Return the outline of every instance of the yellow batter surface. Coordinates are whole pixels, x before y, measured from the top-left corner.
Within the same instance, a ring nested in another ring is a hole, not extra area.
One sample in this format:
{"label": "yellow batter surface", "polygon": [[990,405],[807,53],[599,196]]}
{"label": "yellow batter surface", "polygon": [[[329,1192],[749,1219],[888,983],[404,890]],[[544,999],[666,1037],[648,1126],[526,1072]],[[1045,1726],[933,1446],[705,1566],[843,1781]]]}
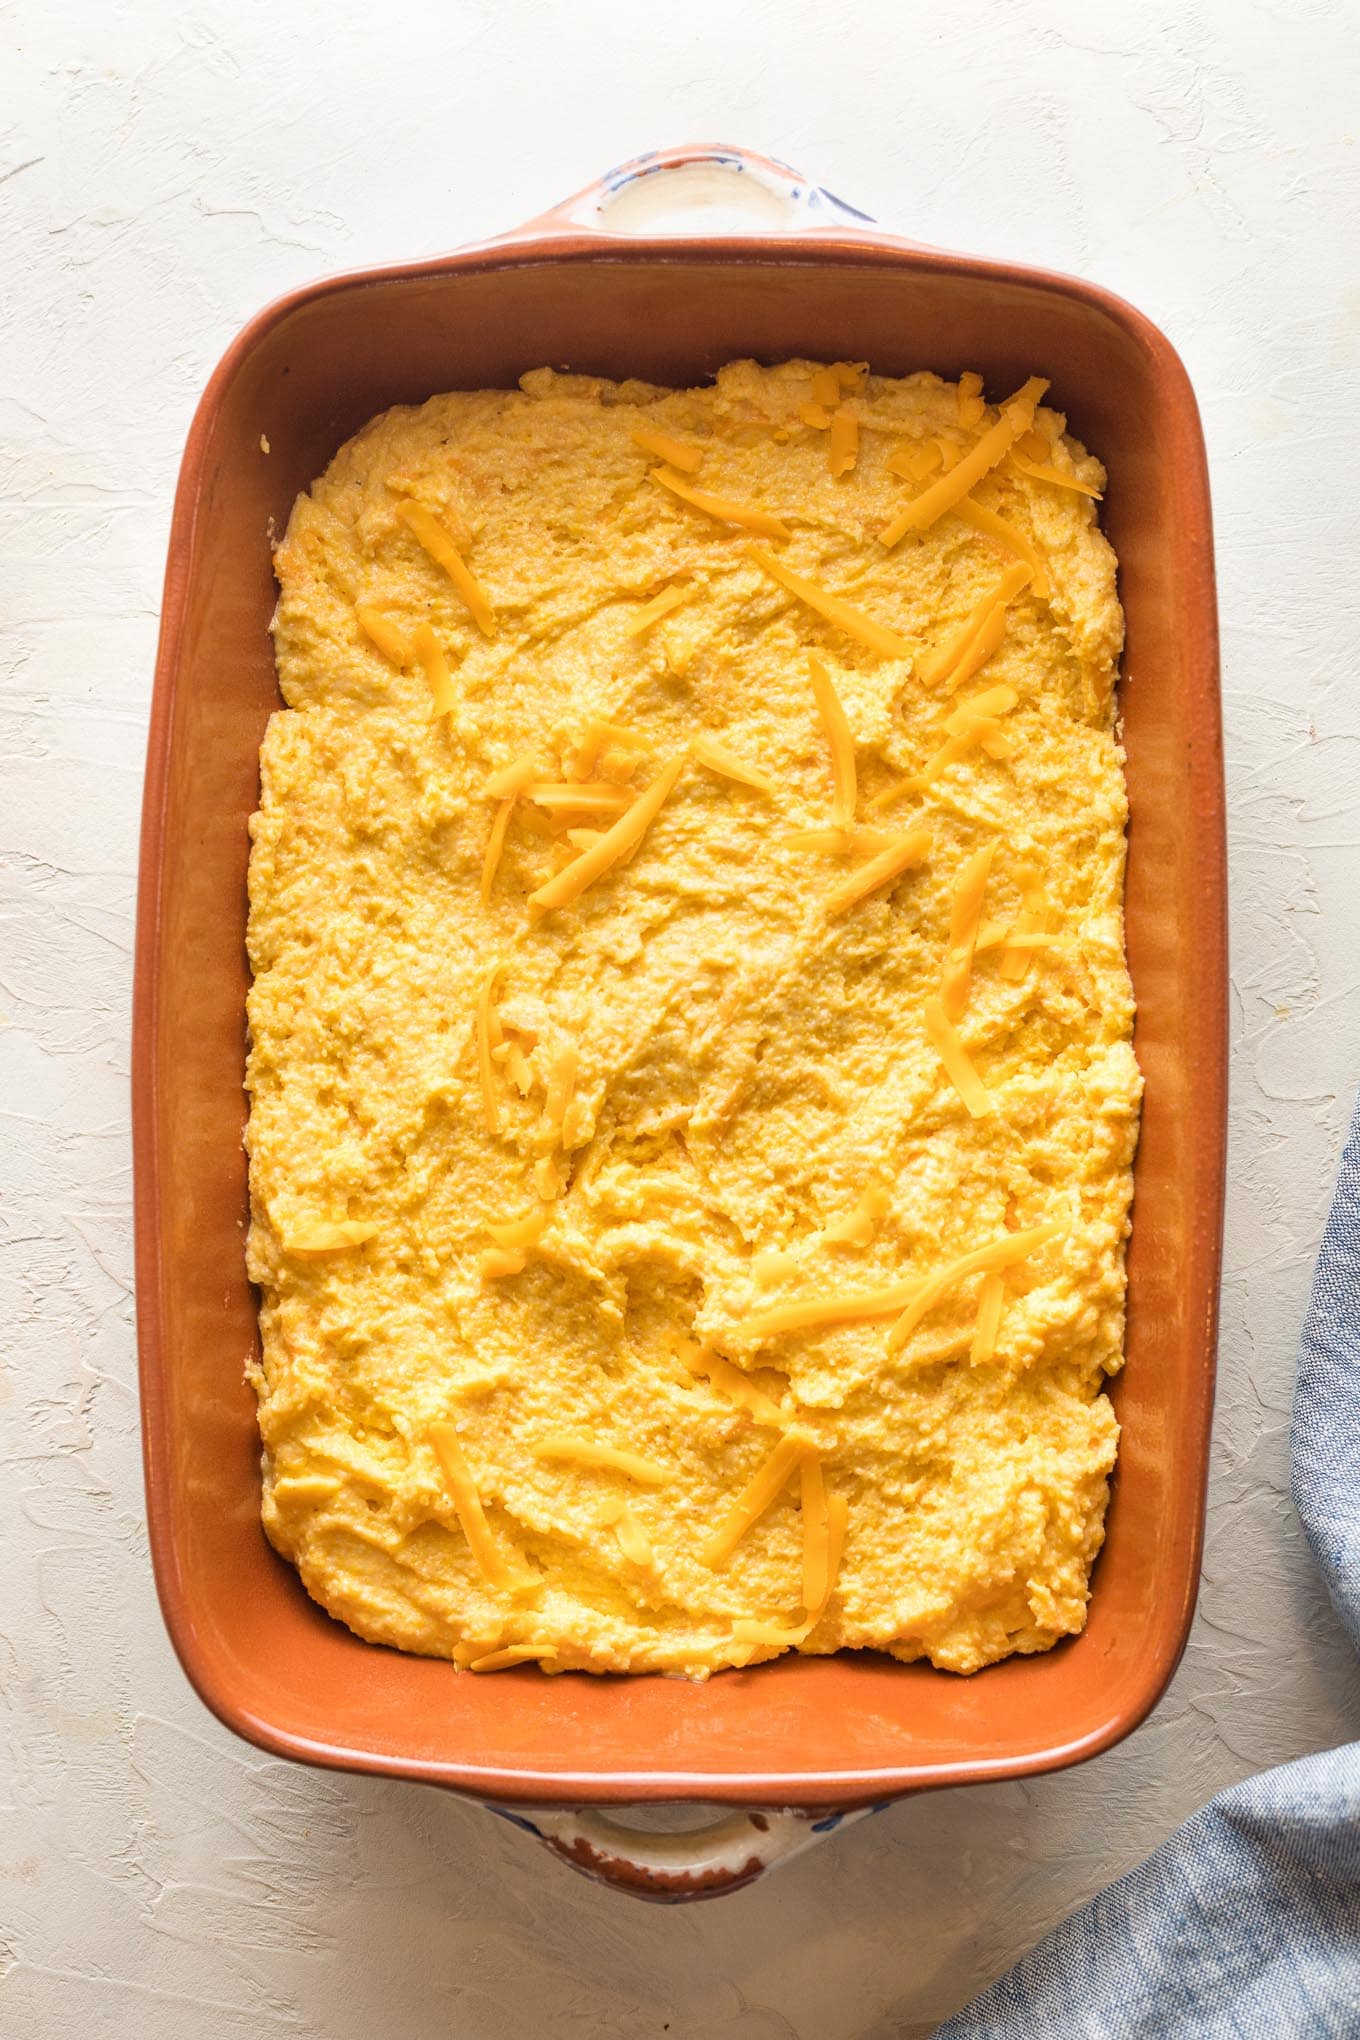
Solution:
{"label": "yellow batter surface", "polygon": [[445,395],[373,420],[297,503],[278,553],[277,663],[286,706],[268,726],[250,872],[250,1270],[261,1289],[265,1530],[323,1607],[367,1639],[473,1666],[704,1674],[779,1653],[869,1646],[965,1673],[1081,1629],[1118,1434],[1103,1386],[1123,1357],[1124,1259],[1139,1092],[1122,924],[1125,798],[1112,692],[1122,637],[1113,555],[1096,522],[1103,471],[1041,403],[1042,384],[988,406],[976,381],[739,361],[689,392],[535,371],[518,390]]}

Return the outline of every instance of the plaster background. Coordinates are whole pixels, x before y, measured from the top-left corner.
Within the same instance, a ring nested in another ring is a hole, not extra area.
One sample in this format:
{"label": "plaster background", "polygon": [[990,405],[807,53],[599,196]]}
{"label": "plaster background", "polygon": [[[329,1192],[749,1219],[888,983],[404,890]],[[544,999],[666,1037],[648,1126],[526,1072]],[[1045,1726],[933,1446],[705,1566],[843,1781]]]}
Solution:
{"label": "plaster background", "polygon": [[[321,0],[23,0],[0,8],[0,1531],[0,2003],[6,2032],[167,2040],[507,2039],[531,2031],[604,2040],[879,2040],[924,2034],[1070,1909],[1146,1853],[1211,1792],[1256,1769],[1360,1734],[1360,1686],[1287,1503],[1288,1399],[1307,1280],[1360,1056],[1360,600],[1360,147],[1360,10],[1328,0],[964,1],[865,0],[852,15],[810,0],[695,1],[683,10],[512,0],[358,8]],[[787,159],[902,232],[1083,273],[1133,298],[1182,349],[1203,405],[1217,503],[1233,847],[1233,1110],[1221,1383],[1205,1584],[1193,1641],[1169,1697],[1131,1742],[1075,1773],[905,1803],[719,1906],[656,1911],[594,1889],[480,1811],[425,1789],[328,1777],[262,1758],[221,1731],[188,1691],[160,1627],[144,1544],[134,1378],[127,1120],[128,1000],[140,772],[170,492],[192,404],[229,336],[266,299],[322,271],[426,253],[512,225],[638,149],[697,136],[738,140]]]}

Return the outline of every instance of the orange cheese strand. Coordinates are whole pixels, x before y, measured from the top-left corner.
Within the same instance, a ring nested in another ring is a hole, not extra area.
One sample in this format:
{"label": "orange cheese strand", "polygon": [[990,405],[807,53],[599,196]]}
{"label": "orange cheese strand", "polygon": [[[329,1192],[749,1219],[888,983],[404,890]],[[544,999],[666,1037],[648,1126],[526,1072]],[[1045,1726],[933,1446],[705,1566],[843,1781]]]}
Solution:
{"label": "orange cheese strand", "polygon": [[994,1103],[962,1043],[938,996],[928,996],[923,1003],[926,1032],[939,1055],[946,1072],[971,1116],[975,1118],[987,1115],[994,1109]]}
{"label": "orange cheese strand", "polygon": [[893,657],[910,657],[911,645],[901,634],[865,615],[809,578],[793,573],[761,548],[753,546],[749,548],[752,557],[763,570],[814,611],[880,656]]}
{"label": "orange cheese strand", "polygon": [[499,1102],[496,1094],[491,1050],[502,1040],[501,1030],[492,1005],[496,984],[505,967],[499,960],[490,966],[484,977],[476,1003],[476,1033],[479,1073],[483,1099],[484,1119],[488,1131],[495,1136],[500,1126]]}
{"label": "orange cheese strand", "polygon": [[341,1252],[362,1244],[378,1235],[381,1229],[378,1223],[348,1219],[339,1221],[315,1221],[300,1226],[282,1238],[281,1243],[286,1253],[307,1256]]}
{"label": "orange cheese strand", "polygon": [[616,1537],[623,1555],[632,1563],[644,1568],[650,1568],[654,1562],[654,1555],[648,1538],[631,1507],[625,1502],[613,1525]]}
{"label": "orange cheese strand", "polygon": [[809,1448],[801,1439],[786,1437],[779,1441],[743,1491],[733,1503],[702,1553],[703,1562],[713,1568],[721,1567],[729,1559],[744,1535],[776,1501]]}
{"label": "orange cheese strand", "polygon": [[510,820],[515,804],[515,796],[511,795],[500,802],[495,813],[485,849],[480,884],[480,898],[483,905],[489,903],[505,842]]}
{"label": "orange cheese strand", "polygon": [[681,440],[657,428],[635,424],[630,427],[630,434],[637,448],[667,463],[671,467],[687,474],[697,472],[704,458],[703,448]]}
{"label": "orange cheese strand", "polygon": [[548,1214],[546,1210],[538,1208],[514,1220],[487,1223],[486,1230],[502,1248],[519,1249],[534,1245],[546,1227]]}
{"label": "orange cheese strand", "polygon": [[682,754],[664,766],[648,788],[604,834],[598,842],[529,896],[530,909],[544,911],[568,904],[640,844],[679,777],[685,761]]}
{"label": "orange cheese strand", "polygon": [[823,1228],[822,1238],[829,1243],[867,1246],[870,1242],[877,1225],[887,1213],[891,1205],[889,1193],[880,1185],[871,1183],[865,1189],[851,1212],[841,1219]]}
{"label": "orange cheese strand", "polygon": [[429,556],[443,569],[458,590],[483,635],[490,637],[496,636],[498,626],[493,609],[484,591],[463,560],[452,538],[442,524],[421,506],[409,501],[404,501],[397,506],[396,513]]}
{"label": "orange cheese strand", "polygon": [[831,418],[828,447],[828,467],[833,478],[840,478],[852,471],[856,464],[859,447],[859,424],[856,415],[844,405],[837,407]]}
{"label": "orange cheese strand", "polygon": [[919,1284],[909,1280],[869,1290],[829,1296],[801,1298],[754,1313],[742,1322],[741,1331],[760,1344],[784,1333],[819,1329],[828,1325],[866,1321],[897,1314],[909,1303]]}
{"label": "orange cheese strand", "polygon": [[526,753],[492,775],[483,788],[484,796],[494,799],[501,799],[522,792],[540,776],[540,769],[536,761]]}
{"label": "orange cheese strand", "polygon": [[776,539],[788,539],[791,535],[787,526],[776,516],[755,506],[745,504],[694,489],[677,473],[666,466],[650,470],[652,480],[698,510],[720,522],[736,525]]}
{"label": "orange cheese strand", "polygon": [[1025,564],[1029,569],[1034,592],[1041,600],[1048,600],[1052,591],[1046,565],[1041,554],[1029,538],[1014,525],[978,503],[970,495],[956,506],[956,514],[982,535]]}
{"label": "orange cheese strand", "polygon": [[909,532],[926,530],[970,493],[980,480],[1007,455],[1014,443],[1031,427],[1036,406],[1049,385],[1042,379],[1032,377],[1002,410],[1001,417],[951,469],[923,491],[878,533],[880,542],[891,549]]}
{"label": "orange cheese strand", "polygon": [[835,917],[871,893],[893,882],[901,873],[924,862],[929,853],[931,842],[930,830],[917,828],[902,833],[891,847],[877,854],[851,873],[829,892],[823,902],[823,911],[827,918]]}
{"label": "orange cheese strand", "polygon": [[998,1273],[1024,1260],[1064,1230],[1060,1221],[1049,1221],[1025,1230],[1007,1234],[983,1247],[968,1252],[925,1279],[901,1316],[889,1331],[887,1342],[889,1352],[899,1350],[917,1326],[950,1289],[975,1272]]}
{"label": "orange cheese strand", "polygon": [[421,621],[414,634],[414,645],[432,695],[432,721],[455,711],[457,701],[446,657],[429,624]]}
{"label": "orange cheese strand", "polygon": [[957,390],[958,423],[964,430],[971,430],[983,420],[986,407],[982,397],[983,379],[979,373],[968,371],[960,375]]}
{"label": "orange cheese strand", "polygon": [[479,1273],[484,1280],[499,1280],[522,1273],[527,1265],[527,1254],[521,1249],[489,1248],[482,1253],[479,1263]]}
{"label": "orange cheese strand", "polygon": [[480,1497],[466,1460],[456,1427],[450,1422],[436,1422],[429,1427],[428,1436],[450,1492],[458,1518],[478,1567],[492,1585],[503,1588],[514,1584],[514,1574],[496,1547],[486,1520]]}
{"label": "orange cheese strand", "polygon": [[1097,487],[1051,464],[1041,455],[1031,459],[1026,441],[1038,438],[1045,454],[1050,449],[1040,435],[1032,433],[1011,449],[1010,459],[1022,473],[1034,479],[1076,492],[1098,501],[1103,500],[1103,492]]}
{"label": "orange cheese strand", "polygon": [[526,795],[534,804],[552,812],[612,813],[621,814],[629,808],[634,796],[623,789],[608,782],[568,782],[532,783],[526,790]]}
{"label": "orange cheese strand", "polygon": [[624,631],[625,638],[632,638],[640,635],[685,603],[693,592],[691,588],[673,586],[664,590],[645,604],[627,624]]}
{"label": "orange cheese strand", "polygon": [[942,465],[942,451],[937,439],[924,441],[908,440],[894,448],[885,461],[886,469],[910,481],[921,481]]}
{"label": "orange cheese strand", "polygon": [[819,403],[813,402],[805,402],[798,407],[798,414],[800,421],[811,429],[825,431],[829,430],[831,424],[832,412]]}
{"label": "orange cheese strand", "polygon": [[994,1358],[1004,1302],[1005,1293],[1003,1276],[998,1270],[985,1274],[979,1289],[977,1316],[970,1352],[970,1362],[974,1365],[988,1364]]}
{"label": "orange cheese strand", "polygon": [[707,735],[694,738],[690,747],[692,757],[701,765],[720,776],[747,786],[768,795],[773,795],[776,790],[774,782],[769,776],[744,762],[725,746]]}
{"label": "orange cheese strand", "polygon": [[507,1646],[472,1660],[467,1668],[474,1673],[491,1673],[529,1662],[553,1662],[559,1656],[556,1647],[522,1644]]}
{"label": "orange cheese strand", "polygon": [[981,920],[985,891],[997,845],[994,841],[972,854],[960,868],[951,903],[951,920],[948,953],[941,988],[941,1002],[946,1018],[956,1023],[966,1010],[971,983],[974,949]]}
{"label": "orange cheese strand", "polygon": [[621,1473],[642,1485],[661,1486],[669,1479],[668,1468],[654,1460],[601,1443],[566,1435],[554,1435],[539,1441],[533,1448],[534,1456],[542,1460],[572,1462],[596,1469]]}
{"label": "orange cheese strand", "polygon": [[976,636],[946,680],[946,691],[950,692],[973,677],[991,658],[999,648],[1004,638],[1007,626],[1007,616],[1004,604],[997,602],[988,613]]}
{"label": "orange cheese strand", "polygon": [[752,1384],[742,1370],[721,1356],[706,1348],[693,1347],[680,1352],[681,1361],[691,1373],[707,1379],[712,1387],[759,1422],[780,1429],[784,1428],[785,1418],[779,1406]]}
{"label": "orange cheese strand", "polygon": [[934,686],[947,679],[953,688],[961,683],[961,676],[954,671],[960,666],[999,605],[1003,609],[1026,585],[1030,577],[1028,566],[1018,565],[1007,570],[993,590],[979,601],[950,639],[923,662],[919,674],[924,685]]}
{"label": "orange cheese strand", "polygon": [[1015,689],[1003,682],[985,689],[962,703],[945,718],[944,727],[950,734],[957,734],[967,729],[974,720],[991,718],[1008,714],[1018,705],[1019,697]]}
{"label": "orange cheese strand", "polygon": [[385,659],[398,668],[404,667],[410,661],[411,649],[401,632],[379,610],[367,605],[356,605],[355,616],[362,630]]}
{"label": "orange cheese strand", "polygon": [[1017,942],[1016,937],[1031,937],[1042,933],[1047,916],[1047,894],[1043,885],[1036,879],[1023,887],[1022,909],[1000,958],[998,968],[1001,978],[1010,982],[1020,982],[1027,976],[1032,960],[1032,949]]}
{"label": "orange cheese strand", "polygon": [[852,827],[857,801],[857,774],[854,742],[841,702],[825,666],[815,655],[809,655],[809,672],[815,700],[830,745],[833,786],[832,813],[838,828]]}

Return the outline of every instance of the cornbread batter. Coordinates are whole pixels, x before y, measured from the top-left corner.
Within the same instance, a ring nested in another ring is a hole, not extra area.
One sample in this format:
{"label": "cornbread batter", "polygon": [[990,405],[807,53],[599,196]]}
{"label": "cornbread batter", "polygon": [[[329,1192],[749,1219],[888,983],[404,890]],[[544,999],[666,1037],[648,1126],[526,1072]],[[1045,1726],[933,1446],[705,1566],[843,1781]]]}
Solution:
{"label": "cornbread batter", "polygon": [[297,503],[275,561],[281,592],[274,630],[284,708],[268,725],[250,871],[250,1269],[261,1290],[265,1530],[324,1608],[368,1639],[472,1666],[704,1674],[792,1649],[872,1647],[965,1673],[1081,1629],[1118,1435],[1103,1383],[1122,1362],[1125,1248],[1139,1092],[1122,924],[1125,799],[1112,693],[1122,636],[1113,556],[1095,521],[1103,474],[1031,385],[990,407],[977,377],[881,379],[854,365],[733,363],[696,391],[534,372],[516,390],[447,395],[373,420]]}

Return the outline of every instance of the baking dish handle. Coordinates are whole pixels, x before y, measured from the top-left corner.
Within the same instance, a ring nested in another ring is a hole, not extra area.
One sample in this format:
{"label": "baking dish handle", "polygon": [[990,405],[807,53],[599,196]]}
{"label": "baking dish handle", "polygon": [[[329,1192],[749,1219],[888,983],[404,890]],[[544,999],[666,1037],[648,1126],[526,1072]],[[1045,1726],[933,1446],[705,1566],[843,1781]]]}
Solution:
{"label": "baking dish handle", "polygon": [[648,153],[626,162],[504,238],[514,240],[552,234],[574,237],[584,233],[612,238],[758,235],[831,231],[839,235],[873,227],[873,219],[778,161],[734,145],[692,144]]}
{"label": "baking dish handle", "polygon": [[492,1811],[539,1839],[578,1872],[632,1896],[665,1904],[722,1896],[755,1881],[774,1865],[804,1851],[837,1830],[878,1809],[874,1806],[806,1811],[798,1809],[728,1809],[707,1825],[679,1832],[634,1824],[625,1817],[632,1809],[490,1807]]}

